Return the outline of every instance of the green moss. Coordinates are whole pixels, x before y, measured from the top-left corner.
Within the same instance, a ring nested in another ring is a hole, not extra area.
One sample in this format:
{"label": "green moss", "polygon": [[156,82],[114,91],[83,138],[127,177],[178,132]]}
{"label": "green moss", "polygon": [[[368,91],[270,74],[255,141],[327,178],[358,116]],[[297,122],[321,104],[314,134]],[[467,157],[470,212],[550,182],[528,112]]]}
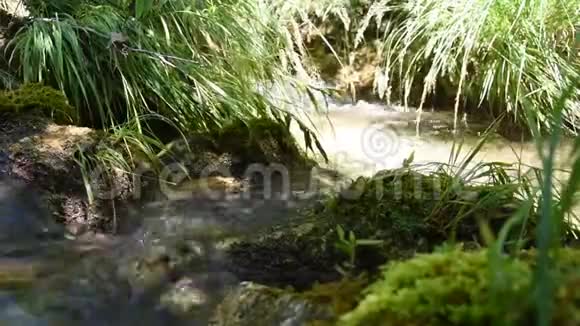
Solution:
{"label": "green moss", "polygon": [[30,111],[34,111],[51,116],[58,122],[66,121],[71,122],[71,116],[73,112],[73,108],[69,105],[65,96],[62,92],[49,87],[38,84],[29,83],[23,85],[19,88],[14,90],[0,92],[0,112],[9,112],[22,113]]}
{"label": "green moss", "polygon": [[[488,251],[465,252],[456,249],[451,251],[420,255],[408,261],[392,263],[385,268],[381,278],[365,290],[366,295],[356,309],[341,317],[340,325],[487,325],[499,322],[505,325],[529,324],[533,315],[530,303],[534,256],[534,252],[528,252],[515,259],[505,258],[491,266]],[[568,324],[576,324],[580,321],[579,316],[580,295],[577,290],[580,280],[578,269],[580,265],[580,250],[562,249],[557,256],[558,268],[554,270],[554,275],[561,282],[557,297],[555,320]]]}

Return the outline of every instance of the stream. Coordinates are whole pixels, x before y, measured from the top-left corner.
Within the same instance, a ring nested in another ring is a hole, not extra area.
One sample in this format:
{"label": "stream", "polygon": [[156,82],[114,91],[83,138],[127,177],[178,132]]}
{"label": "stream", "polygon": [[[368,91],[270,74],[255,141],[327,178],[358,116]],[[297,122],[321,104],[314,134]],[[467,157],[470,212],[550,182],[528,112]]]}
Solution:
{"label": "stream", "polygon": [[[82,239],[55,239],[42,244],[33,240],[21,245],[29,249],[4,255],[0,259],[0,325],[28,326],[45,325],[207,325],[210,312],[225,290],[239,281],[223,269],[220,247],[213,244],[256,232],[262,226],[286,222],[300,203],[274,199],[262,200],[212,201],[195,199],[182,199],[175,201],[153,202],[134,208],[128,213],[140,221],[131,233],[112,237],[95,236]],[[404,160],[414,153],[414,163],[448,162],[454,141],[452,112],[424,112],[419,137],[416,133],[415,114],[400,108],[360,101],[356,104],[331,102],[324,112],[307,109],[301,111],[317,130],[321,142],[330,160],[324,167],[338,172],[347,178],[355,178],[360,175],[369,176],[380,170],[401,167]],[[177,278],[190,280],[187,286],[199,288],[200,295],[199,314],[194,319],[177,318],[159,305],[159,296],[164,292],[169,281],[159,285],[144,287],[141,283],[127,280],[133,262],[144,255],[156,250],[172,258],[171,248],[177,247],[191,251],[191,259],[184,266],[188,267]],[[475,158],[474,162],[521,162],[526,165],[538,167],[542,165],[533,143],[509,141],[494,135]],[[481,139],[484,126],[468,123],[462,135],[465,149],[473,146]],[[565,141],[559,152],[558,166],[567,167],[566,156],[570,143]],[[5,241],[0,244],[3,254],[13,243]],[[299,130],[293,130],[300,141],[301,137]]]}

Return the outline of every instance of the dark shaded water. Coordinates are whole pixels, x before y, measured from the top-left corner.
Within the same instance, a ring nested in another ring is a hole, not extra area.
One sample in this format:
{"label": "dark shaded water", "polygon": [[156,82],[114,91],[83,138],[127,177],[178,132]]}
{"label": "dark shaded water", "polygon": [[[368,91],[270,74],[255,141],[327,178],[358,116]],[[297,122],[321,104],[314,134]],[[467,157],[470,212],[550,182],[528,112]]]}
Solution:
{"label": "dark shaded water", "polygon": [[[283,200],[234,199],[212,200],[201,198],[192,198],[187,200],[163,201],[145,204],[141,207],[134,207],[131,213],[138,222],[131,233],[105,239],[97,237],[73,240],[49,240],[42,243],[35,240],[17,243],[4,242],[0,247],[11,258],[0,258],[0,288],[5,289],[1,296],[0,325],[116,325],[207,325],[215,306],[221,299],[225,290],[238,284],[236,277],[226,271],[223,251],[218,245],[224,241],[254,233],[265,226],[286,223],[296,210],[299,203]],[[194,314],[183,315],[177,314],[161,304],[161,299],[175,287],[178,280],[188,280],[189,292],[199,291],[203,300],[196,306]],[[164,257],[168,263],[179,266],[166,273],[161,268],[158,275],[155,269],[164,267],[158,257]],[[153,265],[135,271],[137,264]]]}

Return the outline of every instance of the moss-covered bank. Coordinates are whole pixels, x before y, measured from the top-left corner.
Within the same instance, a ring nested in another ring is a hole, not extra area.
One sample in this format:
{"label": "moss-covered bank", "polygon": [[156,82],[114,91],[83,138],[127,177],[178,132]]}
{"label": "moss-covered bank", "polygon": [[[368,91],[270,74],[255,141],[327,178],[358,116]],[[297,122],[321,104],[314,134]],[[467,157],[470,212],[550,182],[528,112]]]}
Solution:
{"label": "moss-covered bank", "polygon": [[[522,203],[517,194],[519,184],[505,184],[465,185],[457,178],[442,171],[424,175],[409,168],[381,172],[371,178],[359,178],[340,193],[304,210],[293,225],[285,225],[266,232],[261,236],[234,244],[229,250],[231,269],[243,279],[278,286],[290,285],[305,289],[318,280],[326,282],[339,279],[345,269],[353,273],[367,272],[374,273],[380,265],[388,261],[409,258],[418,253],[428,253],[438,246],[448,241],[464,243],[473,249],[487,244],[482,234],[482,227],[497,233]],[[534,209],[529,209],[527,223],[514,225],[513,232],[508,232],[507,242],[532,239],[536,213]]]}

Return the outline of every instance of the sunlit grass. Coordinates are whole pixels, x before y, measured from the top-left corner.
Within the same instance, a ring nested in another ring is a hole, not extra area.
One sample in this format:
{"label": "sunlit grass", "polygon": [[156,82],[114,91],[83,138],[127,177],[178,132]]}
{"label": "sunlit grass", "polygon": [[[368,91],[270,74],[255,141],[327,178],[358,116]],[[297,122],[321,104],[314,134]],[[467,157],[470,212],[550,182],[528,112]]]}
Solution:
{"label": "sunlit grass", "polygon": [[[384,64],[381,77],[376,80],[376,86],[380,95],[401,94],[405,97],[421,97],[421,107],[429,94],[446,89],[455,100],[456,126],[458,109],[467,101],[470,106],[485,106],[496,114],[507,111],[518,117],[523,124],[527,123],[528,108],[532,107],[535,112],[533,122],[542,129],[550,130],[556,123],[551,112],[564,88],[580,72],[580,61],[576,54],[577,48],[575,36],[580,25],[580,0],[541,0],[511,1],[485,0],[455,0],[443,1],[429,0],[395,1],[385,0],[374,2],[367,15],[366,20],[383,19]],[[563,121],[567,130],[576,133],[578,113],[571,104],[578,99],[578,90],[571,97],[565,108]],[[410,92],[411,88],[418,83],[423,84],[422,95]],[[391,20],[384,19],[386,14]]]}
{"label": "sunlit grass", "polygon": [[[181,135],[218,128],[232,121],[247,121],[260,117],[273,117],[282,121],[297,118],[284,108],[274,105],[258,88],[259,83],[285,83],[294,80],[291,75],[294,64],[288,59],[292,54],[276,19],[260,1],[243,0],[237,1],[215,0],[202,2],[189,0],[162,1],[136,16],[126,1],[52,1],[26,1],[33,16],[11,41],[6,51],[13,74],[21,81],[48,84],[64,92],[76,110],[71,117],[76,124],[92,126],[113,132],[115,138],[132,135],[126,142],[132,144],[132,150],[152,150],[159,147],[155,138],[170,135]],[[306,138],[314,138],[306,124],[299,122]],[[149,126],[153,120],[162,121],[162,127],[153,131]],[[151,158],[155,153],[147,153]]]}
{"label": "sunlit grass", "polygon": [[36,19],[22,29],[13,41],[12,63],[18,66],[18,72],[24,81],[46,82],[63,90],[79,110],[77,119],[82,122],[92,119],[107,125],[126,120],[136,120],[143,114],[157,113],[171,120],[181,128],[205,127],[209,124],[219,124],[228,119],[250,117],[266,113],[272,108],[255,90],[256,80],[276,78],[277,36],[267,27],[268,21],[253,20],[259,7],[250,1],[244,2],[212,1],[199,8],[192,6],[190,1],[166,2],[148,15],[138,20],[113,6],[82,4],[73,12],[56,13],[46,19]]}

